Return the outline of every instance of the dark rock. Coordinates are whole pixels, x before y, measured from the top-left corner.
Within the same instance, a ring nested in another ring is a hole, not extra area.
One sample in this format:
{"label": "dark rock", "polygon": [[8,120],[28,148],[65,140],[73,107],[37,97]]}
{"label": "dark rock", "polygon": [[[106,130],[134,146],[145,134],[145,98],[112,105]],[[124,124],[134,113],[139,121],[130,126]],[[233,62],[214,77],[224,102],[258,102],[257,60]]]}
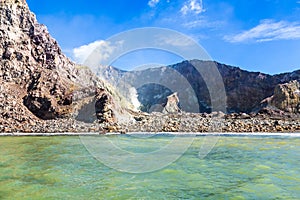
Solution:
{"label": "dark rock", "polygon": [[19,52],[15,52],[16,57],[18,61],[22,61],[23,57],[23,54]]}
{"label": "dark rock", "polygon": [[[227,113],[246,113],[248,114],[254,111],[257,112],[262,108],[261,103],[263,100],[273,95],[275,87],[279,84],[286,83],[292,80],[300,80],[300,70],[289,73],[270,75],[258,72],[249,72],[239,68],[211,61],[190,60],[192,61],[184,61],[180,63],[166,67],[162,67],[137,71],[124,72],[112,67],[101,67],[99,73],[100,76],[105,79],[116,87],[119,80],[123,80],[125,75],[133,79],[138,79],[144,75],[155,74],[159,77],[156,77],[157,80],[165,80],[168,74],[166,69],[175,70],[181,74],[190,84],[196,96],[196,101],[192,100],[190,95],[180,97],[180,101],[194,102],[191,105],[198,104],[199,106],[199,110],[191,109],[188,107],[181,107],[182,110],[188,112],[205,112],[209,113],[212,111],[210,94],[205,82],[201,75],[194,67],[205,70],[215,66],[222,76],[225,88],[227,100]],[[152,84],[148,84],[137,89],[138,93],[138,98],[144,109],[143,111],[149,112],[149,108],[155,105],[160,104],[172,93],[169,88],[163,87],[159,85]],[[183,93],[187,88],[180,88],[180,84],[177,91],[179,95]],[[173,83],[177,85],[176,80],[168,80]],[[114,76],[110,76],[111,72]]]}
{"label": "dark rock", "polygon": [[7,60],[11,59],[12,53],[8,48],[4,50],[6,51],[4,52],[2,58],[5,59],[9,59]]}
{"label": "dark rock", "polygon": [[96,94],[95,110],[97,118],[100,122],[101,123],[106,122],[111,123],[115,123],[117,120],[115,114],[113,110],[113,105],[114,103],[111,96],[103,89],[99,89]]}
{"label": "dark rock", "polygon": [[58,115],[55,113],[55,109],[53,107],[50,99],[46,97],[39,97],[34,95],[36,94],[31,93],[24,98],[24,105],[34,114],[42,119],[53,119]]}

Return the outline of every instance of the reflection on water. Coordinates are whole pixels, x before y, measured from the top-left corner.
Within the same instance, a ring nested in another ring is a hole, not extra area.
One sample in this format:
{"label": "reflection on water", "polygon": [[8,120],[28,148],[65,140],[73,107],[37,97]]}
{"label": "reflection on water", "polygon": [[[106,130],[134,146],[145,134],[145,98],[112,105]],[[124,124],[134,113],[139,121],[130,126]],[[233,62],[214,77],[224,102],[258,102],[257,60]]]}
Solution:
{"label": "reflection on water", "polygon": [[[197,137],[186,153],[178,160],[167,167],[155,172],[140,174],[132,174],[119,172],[105,166],[91,156],[81,143],[79,137],[1,137],[0,142],[0,199],[176,199],[180,198],[193,199],[300,199],[300,138],[269,138],[221,137],[216,146],[205,159],[198,159],[199,149],[203,141],[203,137]],[[128,151],[141,152],[151,151],[166,144],[168,140],[164,137],[150,138],[152,142],[147,142],[148,138],[135,138],[123,136],[112,136],[111,140],[119,144]]]}

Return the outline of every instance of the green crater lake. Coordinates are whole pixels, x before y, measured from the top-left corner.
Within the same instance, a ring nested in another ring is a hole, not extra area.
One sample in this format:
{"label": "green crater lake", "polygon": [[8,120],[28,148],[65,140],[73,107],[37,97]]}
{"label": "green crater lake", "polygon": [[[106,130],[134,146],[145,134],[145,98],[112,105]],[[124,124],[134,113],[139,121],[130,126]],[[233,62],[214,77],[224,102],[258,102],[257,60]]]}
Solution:
{"label": "green crater lake", "polygon": [[[79,137],[58,137],[0,137],[0,199],[116,199],[282,199],[289,200],[300,199],[300,138],[282,137],[220,137],[214,148],[204,159],[199,159],[199,151],[205,137],[195,137],[192,144],[178,160],[163,168],[153,172],[132,174],[119,171],[108,167],[93,157],[85,147]],[[155,136],[150,138],[123,136],[108,136],[111,143],[130,152],[147,154],[168,144],[171,138],[167,136]]]}

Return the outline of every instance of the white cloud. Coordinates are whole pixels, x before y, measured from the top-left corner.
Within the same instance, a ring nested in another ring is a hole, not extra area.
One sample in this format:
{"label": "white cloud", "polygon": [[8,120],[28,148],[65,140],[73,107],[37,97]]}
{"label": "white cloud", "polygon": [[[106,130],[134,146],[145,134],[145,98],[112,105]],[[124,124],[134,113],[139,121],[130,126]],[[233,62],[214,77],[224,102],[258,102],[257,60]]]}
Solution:
{"label": "white cloud", "polygon": [[203,7],[203,5],[202,0],[190,0],[184,4],[180,11],[183,15],[185,15],[189,13],[192,13],[199,14],[206,11],[205,10]]}
{"label": "white cloud", "polygon": [[116,49],[116,45],[112,45],[110,42],[102,40],[99,40],[86,45],[81,46],[77,48],[73,49],[73,60],[79,64],[83,64],[86,59],[91,55],[93,51],[97,48],[97,60],[101,62],[107,60],[114,51]]}
{"label": "white cloud", "polygon": [[255,27],[251,29],[235,35],[231,36],[225,36],[224,39],[230,42],[235,43],[248,41],[263,42],[277,40],[283,40],[300,39],[300,23],[283,21],[276,22],[272,20],[263,20],[260,24]]}
{"label": "white cloud", "polygon": [[189,28],[195,28],[202,27],[206,27],[210,24],[207,23],[209,22],[203,19],[199,19],[199,20],[190,21],[186,23],[183,24],[184,27]]}
{"label": "white cloud", "polygon": [[182,24],[183,26],[184,27],[189,29],[198,28],[217,28],[225,24],[225,22],[221,21],[210,21],[205,18],[200,18],[202,19],[192,20],[191,20],[187,22]]}
{"label": "white cloud", "polygon": [[195,41],[191,38],[187,37],[183,35],[177,35],[177,34],[173,36],[172,35],[164,36],[159,36],[157,40],[158,44],[168,45],[176,47],[189,47],[194,45],[195,43]]}
{"label": "white cloud", "polygon": [[150,0],[148,3],[148,4],[150,7],[154,7],[158,4],[160,0]]}

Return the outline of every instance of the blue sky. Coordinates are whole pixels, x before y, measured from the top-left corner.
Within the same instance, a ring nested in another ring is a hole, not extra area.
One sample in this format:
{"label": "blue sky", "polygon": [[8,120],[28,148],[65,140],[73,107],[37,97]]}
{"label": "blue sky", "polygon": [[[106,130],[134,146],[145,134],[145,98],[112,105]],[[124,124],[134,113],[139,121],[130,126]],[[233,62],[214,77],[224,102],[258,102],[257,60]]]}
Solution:
{"label": "blue sky", "polygon": [[[300,0],[135,0],[111,0],[107,1],[101,0],[59,0],[26,0],[30,8],[37,16],[39,22],[47,25],[50,33],[59,43],[65,53],[74,60],[80,61],[89,53],[89,49],[94,45],[102,45],[104,49],[110,47],[105,43],[106,39],[121,32],[136,28],[149,27],[159,27],[173,29],[191,37],[201,45],[214,60],[227,64],[237,66],[250,71],[259,71],[272,74],[300,69]],[[128,56],[123,63],[130,62],[131,58],[139,57],[144,62],[150,62],[157,63],[158,59],[162,64],[170,64],[181,60],[177,57],[168,55],[152,56],[161,52],[138,52],[134,55]]]}

